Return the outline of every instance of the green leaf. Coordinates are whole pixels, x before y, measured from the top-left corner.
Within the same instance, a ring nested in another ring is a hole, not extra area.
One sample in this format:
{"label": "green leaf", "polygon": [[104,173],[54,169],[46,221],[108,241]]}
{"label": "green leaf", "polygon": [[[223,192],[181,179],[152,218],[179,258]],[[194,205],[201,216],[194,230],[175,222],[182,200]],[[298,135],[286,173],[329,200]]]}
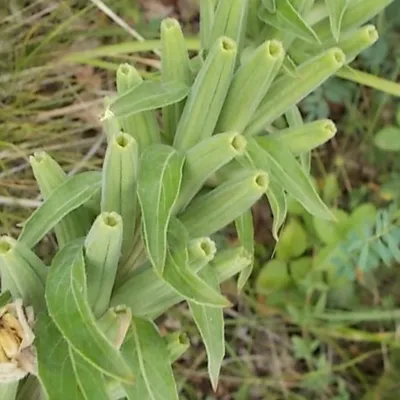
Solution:
{"label": "green leaf", "polygon": [[167,230],[172,211],[178,196],[182,177],[182,171],[184,159],[181,155],[172,148],[164,145],[155,145],[143,152],[140,161],[137,190],[142,213],[143,233],[144,240],[148,256],[157,273],[162,276],[164,270],[167,247]]}
{"label": "green leaf", "polygon": [[[222,362],[225,354],[224,325],[223,310],[219,308],[209,307],[191,302],[188,302],[190,309],[195,322],[198,328],[205,345],[208,359],[208,372],[214,391],[216,391]],[[218,278],[215,270],[212,265],[207,265],[198,275],[208,284],[216,290],[219,290]]]}
{"label": "green leaf", "polygon": [[12,297],[10,292],[11,291],[7,290],[0,294],[0,308],[1,308],[5,306],[12,301]]}
{"label": "green leaf", "polygon": [[[254,258],[254,233],[253,218],[252,213],[250,208],[238,218],[235,221],[236,228],[240,244],[241,244],[252,258]],[[240,292],[248,280],[252,272],[253,268],[253,261],[247,268],[241,271],[238,280],[238,288]]]}
{"label": "green leaf", "polygon": [[96,369],[90,364],[82,357],[70,347],[69,349],[70,355],[78,384],[83,395],[86,400],[90,400],[94,399],[99,400],[109,400],[109,398],[104,377],[100,371]]}
{"label": "green leaf", "polygon": [[307,235],[303,227],[297,219],[291,218],[286,226],[282,230],[279,242],[277,243],[276,250],[276,258],[280,260],[288,261],[292,259],[296,258],[302,255],[306,251],[307,247]]}
{"label": "green leaf", "polygon": [[[258,15],[259,7],[260,9],[261,0],[248,0],[248,7],[247,26],[247,30],[246,34],[247,38],[254,41],[259,39],[261,31],[264,26],[263,22],[259,19]],[[245,47],[244,52],[241,54],[243,55],[249,47]]]}
{"label": "green leaf", "polygon": [[51,318],[46,314],[42,313],[38,317],[35,327],[35,346],[37,351],[38,371],[38,377],[43,388],[49,400],[69,400],[73,399],[80,400],[85,400],[80,391],[77,383],[71,359],[70,359],[68,343],[64,339]]}
{"label": "green leaf", "polygon": [[329,15],[331,30],[332,34],[336,41],[338,41],[340,36],[341,25],[344,14],[349,3],[349,0],[325,0]]}
{"label": "green leaf", "polygon": [[201,48],[206,49],[208,45],[211,32],[214,21],[215,11],[215,0],[203,0],[199,2],[200,12],[200,34]]}
{"label": "green leaf", "polygon": [[400,126],[400,104],[397,108],[396,115],[396,121],[398,126]]}
{"label": "green leaf", "polygon": [[18,388],[19,382],[17,381],[13,381],[9,382],[4,382],[0,383],[0,398],[3,400],[15,400],[17,395]]}
{"label": "green leaf", "polygon": [[274,292],[282,289],[289,285],[290,281],[290,277],[288,273],[288,268],[287,263],[281,260],[275,259],[265,264],[259,273],[256,282],[255,286],[258,293],[263,294]]}
{"label": "green leaf", "polygon": [[372,203],[364,203],[354,208],[350,216],[349,226],[353,230],[358,233],[362,232],[367,224],[373,224],[376,219],[377,215],[377,210],[376,206]]}
{"label": "green leaf", "polygon": [[69,178],[61,185],[51,193],[47,200],[32,214],[24,224],[23,228],[18,240],[30,248],[34,246],[69,213],[80,206],[91,198],[101,186],[101,174],[96,171],[91,171],[78,174]]}
{"label": "green leaf", "polygon": [[312,267],[312,257],[304,256],[306,257],[301,257],[296,259],[296,260],[291,261],[289,265],[290,275],[293,280],[298,283],[300,283],[307,275],[310,271]]}
{"label": "green leaf", "polygon": [[238,48],[242,48],[245,36],[247,26],[248,4],[248,0],[245,1],[241,0],[218,0],[215,11],[214,19],[209,40],[209,46],[206,47],[206,50],[213,45],[218,38],[225,36],[233,39],[238,46]]}
{"label": "green leaf", "polygon": [[99,328],[88,303],[84,260],[83,255],[83,243],[71,242],[58,252],[53,260],[48,277],[46,288],[46,297],[49,313],[58,328],[71,346],[92,365],[107,375],[130,383],[134,381],[134,376],[120,353],[110,342]]}
{"label": "green leaf", "polygon": [[185,229],[179,221],[175,220],[170,226],[169,235],[168,239],[169,245],[163,279],[179,294],[187,300],[199,304],[215,307],[228,307],[231,303],[216,290],[211,287],[192,270],[189,265],[187,246],[187,233]]}
{"label": "green leaf", "polygon": [[313,44],[319,43],[318,37],[309,24],[307,23],[293,6],[289,0],[281,0],[276,3],[276,12],[269,12],[266,8],[260,10],[259,15],[260,19],[278,29],[291,34]]}
{"label": "green leaf", "polygon": [[269,186],[266,193],[273,215],[272,234],[274,238],[278,243],[279,239],[279,231],[285,221],[287,214],[288,208],[286,196],[285,192],[282,188],[278,183],[271,179]]}
{"label": "green leaf", "polygon": [[305,172],[292,153],[284,145],[274,138],[264,136],[248,142],[247,150],[250,156],[257,167],[269,172],[272,180],[279,182],[283,189],[284,189],[302,204],[307,210],[311,214],[324,219],[334,219],[330,211],[320,198],[315,189],[309,177]]}
{"label": "green leaf", "polygon": [[[272,234],[277,243],[279,240],[279,231],[286,219],[287,214],[288,210],[288,206],[285,192],[281,186],[271,178],[268,186],[266,190],[266,196],[270,205],[273,217],[272,230]],[[255,168],[257,167],[253,160],[248,157],[242,159],[241,162],[248,167]]]}
{"label": "green leaf", "polygon": [[276,0],[261,0],[265,8],[271,13],[275,13],[276,11]]}
{"label": "green leaf", "polygon": [[322,220],[318,218],[313,218],[313,225],[317,234],[317,235],[322,242],[327,245],[335,243],[342,239],[344,239],[348,229],[349,223],[349,218],[348,214],[344,211],[340,209],[333,209],[332,212],[336,219],[336,221],[330,221]]}
{"label": "green leaf", "polygon": [[133,318],[132,324],[129,330],[128,335],[121,349],[122,353],[137,377],[137,381],[135,385],[123,385],[129,400],[143,400],[147,399],[156,400],[178,400],[178,394],[176,385],[171,366],[167,345],[152,322],[143,319]]}
{"label": "green leaf", "polygon": [[149,81],[144,81],[144,82],[134,87],[122,95],[112,102],[109,108],[112,113],[118,117],[123,117],[139,113],[145,111],[152,110],[176,103],[184,99],[189,94],[189,87],[181,82],[169,81],[171,82]]}
{"label": "green leaf", "polygon": [[[172,287],[158,277],[151,266],[147,266],[136,269],[133,275],[120,287],[115,290],[111,303],[112,306],[123,304],[129,307],[134,315],[149,318],[155,319],[176,304],[184,300]],[[217,253],[214,260],[210,261],[216,270],[218,277],[220,283],[234,276],[249,265],[251,263],[251,259],[242,247],[224,249]],[[191,265],[192,268],[197,268],[199,265]],[[201,269],[206,265],[200,265]]]}
{"label": "green leaf", "polygon": [[380,149],[386,151],[400,151],[400,128],[396,126],[388,126],[378,131],[374,138],[374,144]]}

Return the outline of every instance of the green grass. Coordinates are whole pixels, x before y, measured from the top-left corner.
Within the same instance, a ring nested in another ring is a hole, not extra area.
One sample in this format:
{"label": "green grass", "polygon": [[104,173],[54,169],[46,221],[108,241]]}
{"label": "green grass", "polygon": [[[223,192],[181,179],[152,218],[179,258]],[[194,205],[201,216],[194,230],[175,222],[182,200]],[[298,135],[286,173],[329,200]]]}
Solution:
{"label": "green grass", "polygon": [[[45,0],[32,1],[10,0],[0,11],[0,235],[7,234],[16,237],[24,220],[39,203],[38,191],[29,167],[28,157],[36,151],[47,150],[70,174],[82,169],[97,169],[104,151],[104,146],[99,117],[103,110],[103,97],[114,90],[114,72],[121,61],[137,63],[145,77],[156,73],[159,66],[157,31],[159,21],[146,22],[138,6],[127,0],[117,0],[106,2],[112,10],[135,28],[136,32],[149,39],[141,42],[109,18],[91,2],[66,0],[57,2]],[[271,306],[249,286],[240,298],[231,284],[225,285],[225,291],[236,304],[226,315],[228,345],[218,393],[213,395],[207,380],[206,355],[203,347],[195,346],[185,355],[177,367],[178,381],[185,399],[219,399],[362,399],[397,399],[397,393],[385,395],[396,381],[400,368],[398,364],[397,316],[389,310],[400,307],[397,285],[386,285],[392,273],[399,281],[398,266],[379,275],[379,308],[364,315],[356,311],[326,312],[316,318],[305,311],[300,316]],[[393,98],[370,89],[358,86],[351,89],[338,104],[328,100],[329,112],[335,114],[340,130],[338,137],[314,156],[314,165],[319,184],[323,184],[326,174],[333,173],[339,178],[341,193],[337,203],[349,209],[368,198],[385,205],[381,192],[382,184],[389,181],[391,168],[400,175],[399,159],[373,149],[372,140],[377,129],[393,121],[396,106]],[[395,45],[399,38],[394,22],[383,14],[377,22],[386,32],[384,39],[391,50],[381,63],[374,61],[374,54],[357,62],[359,68],[384,76],[388,92],[399,95],[399,87],[387,82],[399,76],[400,64]],[[198,341],[196,329],[185,307],[179,306],[160,322],[164,331],[181,328],[187,332],[195,345]],[[266,254],[260,254],[258,264],[267,261],[274,245],[268,232],[269,226],[256,233]],[[312,340],[318,341],[316,351],[304,359],[294,347],[293,336],[301,337],[304,347]],[[357,81],[381,88],[382,82],[368,75],[358,74]],[[269,224],[268,213],[265,208],[255,209],[261,225]],[[50,239],[41,243],[41,252],[46,256],[52,243]],[[187,42],[191,51],[199,48],[198,40],[194,37]],[[343,381],[350,397],[339,397]],[[390,296],[392,303],[386,310],[384,300]],[[195,31],[187,21],[185,25],[187,32]],[[317,392],[312,390],[316,385],[321,389]],[[343,88],[337,79],[334,84]]]}

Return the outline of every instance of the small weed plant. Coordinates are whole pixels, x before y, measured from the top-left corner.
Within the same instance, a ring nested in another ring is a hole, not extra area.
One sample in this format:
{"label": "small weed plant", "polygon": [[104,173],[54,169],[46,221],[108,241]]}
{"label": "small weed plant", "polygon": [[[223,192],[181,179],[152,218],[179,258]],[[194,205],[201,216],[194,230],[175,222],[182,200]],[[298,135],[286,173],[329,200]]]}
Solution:
{"label": "small weed plant", "polygon": [[[364,24],[388,5],[391,0],[218,0],[201,0],[201,51],[190,59],[179,23],[172,18],[162,22],[160,46],[162,69],[158,79],[144,81],[134,66],[123,64],[117,71],[117,95],[106,100],[106,110],[102,120],[107,136],[107,147],[101,171],[87,171],[68,177],[54,159],[44,152],[35,153],[29,160],[45,202],[25,221],[19,238],[5,237],[0,238],[1,303],[0,348],[1,399],[90,399],[173,400],[179,398],[172,365],[190,345],[182,331],[162,336],[154,320],[182,300],[187,303],[207,351],[209,376],[213,389],[217,388],[221,364],[225,354],[223,309],[232,303],[220,292],[220,283],[237,275],[238,291],[244,287],[252,271],[254,252],[254,233],[251,206],[263,196],[268,199],[274,215],[273,234],[276,239],[287,214],[287,195],[296,200],[309,213],[320,221],[335,218],[315,189],[309,175],[310,151],[330,139],[337,132],[334,123],[327,119],[304,123],[297,104],[330,77],[357,74],[346,65],[378,39],[375,26]],[[238,247],[217,248],[212,236],[231,223],[235,224],[239,239]],[[35,253],[36,245],[50,232],[54,233],[58,249],[47,266]]]}

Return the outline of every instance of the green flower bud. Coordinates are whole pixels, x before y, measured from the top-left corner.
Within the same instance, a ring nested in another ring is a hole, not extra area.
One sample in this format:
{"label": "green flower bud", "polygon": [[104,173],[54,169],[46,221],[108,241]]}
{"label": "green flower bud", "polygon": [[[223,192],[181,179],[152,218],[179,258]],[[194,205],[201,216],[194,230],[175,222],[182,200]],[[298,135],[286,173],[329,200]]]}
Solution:
{"label": "green flower bud", "polygon": [[277,41],[267,41],[257,48],[246,63],[240,67],[234,76],[217,125],[217,131],[223,132],[230,131],[243,132],[250,121],[260,103],[266,94],[273,80],[281,67],[285,52],[281,43]]}
{"label": "green flower bud", "polygon": [[104,161],[103,170],[103,178],[101,208],[102,211],[115,212],[121,216],[123,221],[123,237],[122,252],[125,257],[133,244],[137,215],[136,179],[138,166],[138,148],[137,143],[133,137],[124,133],[120,133],[111,140],[108,145]]}
{"label": "green flower bud", "polygon": [[[192,78],[187,47],[179,22],[172,18],[167,18],[161,23],[162,65],[162,82],[179,81],[189,85],[191,84]],[[177,128],[178,123],[182,113],[185,102],[185,100],[165,107],[162,112],[163,120],[164,132],[167,138],[172,142]]]}
{"label": "green flower bud", "polygon": [[337,130],[335,124],[330,120],[325,119],[286,129],[274,133],[274,137],[286,145],[293,154],[298,155],[309,151],[321,145],[331,139],[335,135]]}
{"label": "green flower bud", "polygon": [[1,283],[3,292],[9,290],[14,300],[21,298],[26,306],[33,306],[36,313],[45,306],[44,294],[47,272],[47,268],[41,260],[28,248],[23,244],[7,236],[2,236],[0,239],[0,263]]}
{"label": "green flower bud", "polygon": [[[45,152],[37,152],[29,158],[33,172],[43,198],[46,200],[56,188],[66,181],[67,177],[60,165]],[[90,221],[86,212],[82,208],[71,212],[67,215],[56,225],[54,229],[59,247],[61,247],[70,241],[85,235],[90,225]]]}
{"label": "green flower bud", "polygon": [[[138,143],[140,151],[142,151],[146,147],[151,144],[160,142],[160,132],[157,120],[153,111],[145,111],[143,112],[119,118],[119,122],[124,132],[134,137]],[[138,85],[143,82],[140,75],[134,67],[128,64],[122,64],[117,71],[117,86],[118,94],[124,94]]]}
{"label": "green flower bud", "polygon": [[165,339],[172,364],[181,357],[183,353],[185,353],[190,346],[189,340],[186,334],[181,332],[173,332],[175,333],[168,334]]}
{"label": "green flower bud", "polygon": [[120,348],[124,341],[132,320],[132,316],[131,312],[127,307],[123,306],[117,306],[108,310],[97,322],[98,326],[105,334],[110,341],[118,348]]}
{"label": "green flower bud", "polygon": [[123,228],[122,218],[115,212],[104,212],[98,216],[85,240],[84,244],[88,294],[89,303],[96,317],[100,317],[108,308],[112,290],[117,271],[121,251]]}
{"label": "green flower bud", "polygon": [[227,164],[235,157],[243,154],[245,150],[247,142],[243,136],[233,132],[229,132],[216,135],[199,143],[188,151],[186,155],[180,192],[175,208],[177,210],[184,209],[198,192],[209,177],[223,166]]}
{"label": "green flower bud", "polygon": [[294,75],[284,75],[273,83],[257,110],[252,121],[246,129],[245,134],[250,135],[254,135],[262,132],[268,124],[272,122],[280,116],[292,106],[300,101],[345,64],[345,54],[338,48],[333,48],[299,66],[296,70]]}
{"label": "green flower bud", "polygon": [[244,171],[234,178],[227,181],[208,193],[195,198],[180,217],[180,219],[188,231],[191,237],[206,236],[210,235],[220,230],[240,216],[258,200],[267,189],[269,181],[267,173],[260,171]]}
{"label": "green flower bud", "polygon": [[359,54],[372,45],[379,39],[379,34],[374,25],[367,25],[349,34],[344,36],[336,45],[345,53],[346,57],[346,63],[352,62]]}
{"label": "green flower bud", "polygon": [[174,141],[174,147],[183,150],[187,150],[203,140],[212,136],[215,128],[229,88],[234,70],[237,51],[237,47],[234,41],[226,37],[222,37],[216,41],[209,54],[205,62],[201,68],[189,93],[181,118],[178,125]]}

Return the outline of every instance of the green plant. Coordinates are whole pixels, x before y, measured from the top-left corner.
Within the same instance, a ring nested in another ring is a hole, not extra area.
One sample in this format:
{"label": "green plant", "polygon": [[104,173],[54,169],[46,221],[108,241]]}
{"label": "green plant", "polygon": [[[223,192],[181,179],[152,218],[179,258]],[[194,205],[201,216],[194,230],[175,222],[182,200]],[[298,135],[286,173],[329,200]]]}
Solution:
{"label": "green plant", "polygon": [[269,296],[267,301],[286,306],[288,296],[294,299],[292,304],[303,305],[307,296],[315,290],[327,294],[332,306],[349,308],[356,301],[355,292],[360,283],[370,289],[377,284],[374,275],[383,264],[387,269],[400,261],[400,253],[398,249],[400,241],[399,213],[395,203],[386,208],[379,210],[371,203],[364,203],[349,213],[341,209],[335,208],[331,209],[336,221],[323,220],[309,215],[307,211],[296,202],[291,201],[289,207],[289,220],[283,228],[275,250],[276,259],[268,262],[261,269],[256,281],[256,289],[258,293]]}
{"label": "green plant", "polygon": [[384,127],[375,134],[374,140],[374,144],[380,149],[384,151],[395,152],[400,151],[400,106],[398,106],[396,114],[396,125],[392,125]]}
{"label": "green plant", "polygon": [[[168,19],[161,24],[162,79],[144,81],[135,67],[125,64],[117,70],[117,96],[106,100],[106,110],[103,121],[107,137],[107,148],[101,172],[89,170],[68,178],[57,162],[44,152],[35,153],[30,160],[44,202],[24,224],[18,241],[6,236],[0,239],[0,268],[2,281],[0,347],[3,399],[27,398],[72,399],[178,399],[178,393],[171,365],[189,346],[183,335],[162,336],[153,320],[178,302],[186,301],[206,347],[210,380],[215,390],[225,350],[223,308],[231,304],[220,292],[219,283],[239,273],[238,288],[243,288],[251,273],[254,256],[252,205],[266,194],[275,216],[273,231],[275,238],[286,217],[288,193],[316,218],[331,219],[332,214],[315,190],[308,172],[310,151],[331,138],[337,131],[329,119],[304,125],[296,104],[377,39],[376,31],[371,27],[356,29],[391,1],[351,2],[343,16],[329,2],[297,1],[274,2],[206,0],[201,2],[201,50],[198,57],[190,61],[180,26],[176,20]],[[238,247],[217,249],[211,236],[235,221],[240,243]],[[50,268],[34,253],[35,247],[52,230],[55,234],[59,250],[52,256]],[[281,133],[272,124],[283,115],[288,125]],[[339,31],[344,32],[343,41],[337,42]],[[158,109],[162,114],[162,127],[158,121]],[[301,64],[294,69],[293,60]],[[264,136],[265,128],[272,134]]]}

